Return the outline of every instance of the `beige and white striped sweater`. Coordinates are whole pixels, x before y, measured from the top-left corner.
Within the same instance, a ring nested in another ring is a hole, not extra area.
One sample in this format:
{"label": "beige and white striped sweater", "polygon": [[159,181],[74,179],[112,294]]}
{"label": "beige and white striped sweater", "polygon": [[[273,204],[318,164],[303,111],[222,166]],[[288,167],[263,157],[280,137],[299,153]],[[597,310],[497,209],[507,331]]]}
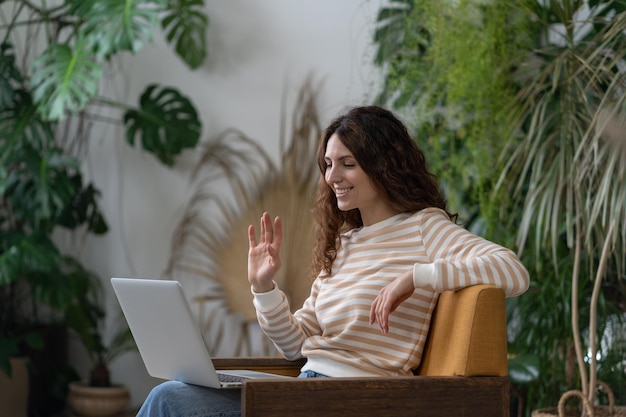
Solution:
{"label": "beige and white striped sweater", "polygon": [[[513,252],[473,234],[452,222],[443,210],[431,208],[414,213],[402,213],[370,226],[352,230],[341,236],[341,246],[332,269],[332,277],[315,279],[309,297],[298,311],[291,315],[286,296],[277,288],[264,294],[254,294],[254,302],[261,328],[286,358],[293,359],[304,356],[308,360],[302,370],[311,370],[333,377],[345,376],[408,375],[419,365],[432,313],[439,293],[481,283],[493,284],[503,288],[508,297],[522,294],[528,288],[528,272]],[[403,302],[389,317],[389,333],[381,334],[379,325],[369,325],[369,314],[372,301],[383,287],[407,270],[412,268],[416,289],[412,297]]]}

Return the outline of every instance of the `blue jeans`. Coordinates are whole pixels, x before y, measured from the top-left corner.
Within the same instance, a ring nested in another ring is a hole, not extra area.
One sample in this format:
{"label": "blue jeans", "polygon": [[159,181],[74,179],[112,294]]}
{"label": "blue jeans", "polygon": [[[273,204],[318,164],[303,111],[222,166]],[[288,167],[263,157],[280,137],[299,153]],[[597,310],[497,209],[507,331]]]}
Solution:
{"label": "blue jeans", "polygon": [[[136,417],[240,417],[241,409],[241,391],[237,389],[213,389],[184,383],[177,381],[167,381],[157,386],[151,391],[138,413]],[[313,371],[304,371],[297,378],[309,378],[326,377]]]}

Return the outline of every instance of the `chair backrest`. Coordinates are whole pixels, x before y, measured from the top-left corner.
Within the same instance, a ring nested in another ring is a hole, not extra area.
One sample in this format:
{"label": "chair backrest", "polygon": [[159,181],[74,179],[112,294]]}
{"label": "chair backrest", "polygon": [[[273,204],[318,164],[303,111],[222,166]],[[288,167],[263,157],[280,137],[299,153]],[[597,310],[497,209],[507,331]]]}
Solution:
{"label": "chair backrest", "polygon": [[416,372],[417,375],[430,376],[506,376],[508,371],[507,364],[507,348],[505,299],[503,290],[497,287],[488,285],[475,285],[455,292],[447,291],[440,295],[432,320],[421,363]]}

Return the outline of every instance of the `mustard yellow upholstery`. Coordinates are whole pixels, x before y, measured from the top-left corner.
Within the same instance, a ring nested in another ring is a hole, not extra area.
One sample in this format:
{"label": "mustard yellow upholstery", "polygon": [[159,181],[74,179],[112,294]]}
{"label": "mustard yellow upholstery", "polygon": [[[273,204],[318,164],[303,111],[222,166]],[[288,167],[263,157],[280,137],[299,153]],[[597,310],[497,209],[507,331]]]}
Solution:
{"label": "mustard yellow upholstery", "polygon": [[[506,316],[503,290],[492,286],[480,285],[466,288],[457,292],[441,293],[433,318],[421,365],[416,376],[402,377],[270,379],[247,380],[242,390],[242,417],[272,417],[276,416],[309,417],[323,415],[327,417],[415,417],[455,417],[462,416],[509,417],[509,382],[507,376]],[[217,369],[253,369],[295,375],[306,360],[288,361],[277,358],[223,358],[214,360]]]}
{"label": "mustard yellow upholstery", "polygon": [[456,292],[449,291],[441,294],[433,316],[427,342],[421,364],[416,373],[422,376],[507,376],[507,350],[505,300],[503,289],[487,285],[475,285]]}

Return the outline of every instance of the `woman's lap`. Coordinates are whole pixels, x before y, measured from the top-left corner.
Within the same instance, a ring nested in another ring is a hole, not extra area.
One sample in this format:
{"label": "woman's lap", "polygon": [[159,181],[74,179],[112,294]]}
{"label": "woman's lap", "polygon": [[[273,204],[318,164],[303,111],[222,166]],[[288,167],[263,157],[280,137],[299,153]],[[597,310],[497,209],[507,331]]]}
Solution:
{"label": "woman's lap", "polygon": [[[241,391],[237,389],[213,389],[184,383],[177,381],[167,381],[153,388],[136,417],[240,417],[241,411]],[[305,371],[299,375],[299,378],[317,378],[326,376],[310,371]]]}
{"label": "woman's lap", "polygon": [[220,390],[207,388],[175,381],[168,381],[157,386],[151,391],[136,417],[239,417],[241,408],[240,396],[242,392],[237,389],[233,390],[227,389]]}

